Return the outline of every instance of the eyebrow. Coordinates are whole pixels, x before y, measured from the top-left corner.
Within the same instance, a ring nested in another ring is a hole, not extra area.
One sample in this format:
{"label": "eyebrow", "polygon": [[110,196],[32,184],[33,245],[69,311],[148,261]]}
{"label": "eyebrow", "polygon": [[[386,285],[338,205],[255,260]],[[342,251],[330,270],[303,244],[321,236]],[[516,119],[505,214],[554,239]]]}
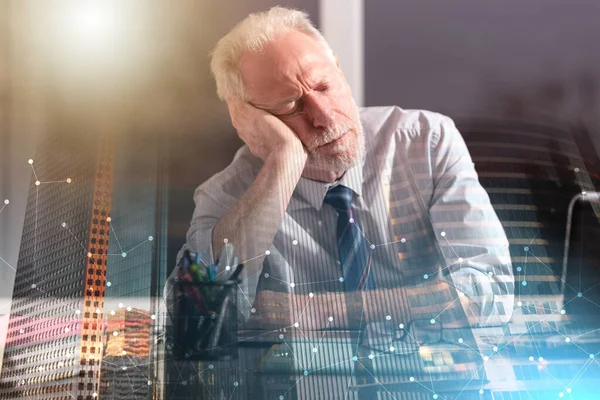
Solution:
{"label": "eyebrow", "polygon": [[[260,108],[271,109],[275,109],[280,107],[287,103],[301,99],[304,96],[299,96],[293,95],[295,96],[290,96],[281,101],[277,102],[275,105],[271,106],[261,107],[257,105],[256,106]],[[323,84],[329,84],[330,80],[324,77],[320,77],[322,78],[315,81],[317,82],[316,86],[319,86]]]}

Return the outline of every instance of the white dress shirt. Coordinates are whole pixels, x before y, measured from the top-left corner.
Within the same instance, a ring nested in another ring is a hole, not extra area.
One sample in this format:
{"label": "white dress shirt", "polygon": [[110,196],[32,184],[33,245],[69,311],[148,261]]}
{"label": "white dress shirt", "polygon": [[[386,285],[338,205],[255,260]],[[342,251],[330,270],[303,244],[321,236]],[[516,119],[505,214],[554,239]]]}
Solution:
{"label": "white dress shirt", "polygon": [[[479,183],[470,155],[460,134],[450,118],[436,113],[419,110],[406,110],[396,107],[362,108],[360,114],[365,136],[366,149],[362,161],[349,169],[338,182],[331,184],[300,178],[281,224],[259,273],[246,279],[244,287],[248,308],[259,290],[292,291],[299,293],[326,291],[343,291],[336,239],[336,211],[323,202],[326,192],[332,185],[343,184],[354,192],[353,210],[372,249],[371,269],[377,288],[423,287],[419,294],[400,299],[379,299],[382,307],[403,307],[413,318],[439,315],[437,305],[449,304],[451,300],[428,290],[428,284],[439,278],[450,283],[469,298],[481,323],[506,322],[512,313],[514,285],[507,238],[486,193]],[[202,253],[202,261],[212,265],[212,229],[254,181],[262,166],[262,161],[252,155],[247,146],[242,146],[230,165],[197,188],[194,197],[196,205],[184,249]]]}

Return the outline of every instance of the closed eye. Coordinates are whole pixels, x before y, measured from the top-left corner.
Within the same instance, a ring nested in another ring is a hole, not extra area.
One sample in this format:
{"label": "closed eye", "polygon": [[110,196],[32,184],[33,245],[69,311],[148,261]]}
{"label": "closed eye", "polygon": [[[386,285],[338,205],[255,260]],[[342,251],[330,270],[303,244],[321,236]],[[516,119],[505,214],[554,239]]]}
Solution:
{"label": "closed eye", "polygon": [[300,99],[293,102],[279,110],[275,113],[277,116],[283,117],[287,117],[292,116],[302,111],[303,106],[303,102],[302,99]]}

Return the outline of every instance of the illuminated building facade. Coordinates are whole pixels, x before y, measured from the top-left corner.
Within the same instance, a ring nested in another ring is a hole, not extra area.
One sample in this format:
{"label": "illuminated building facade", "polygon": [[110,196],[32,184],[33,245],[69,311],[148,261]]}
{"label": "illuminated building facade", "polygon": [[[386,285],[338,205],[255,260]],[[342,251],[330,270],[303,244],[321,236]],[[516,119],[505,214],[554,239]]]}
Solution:
{"label": "illuminated building facade", "polygon": [[591,240],[599,231],[598,216],[594,213],[598,208],[597,204],[578,203],[575,208],[565,289],[562,294],[561,280],[568,206],[572,198],[579,193],[593,191],[600,186],[600,179],[596,178],[597,171],[588,171],[589,160],[585,160],[572,132],[568,129],[534,124],[471,120],[458,125],[470,150],[481,183],[487,191],[509,239],[517,290],[517,297],[522,303],[548,310],[552,302],[559,311],[564,301],[570,314],[584,314],[573,307],[573,300],[579,292],[586,292],[586,298],[597,300],[600,293],[586,290],[595,285],[600,277],[600,271],[596,265],[600,252]]}
{"label": "illuminated building facade", "polygon": [[149,398],[152,391],[152,385],[150,355],[151,336],[153,321],[149,312],[145,310],[127,308],[108,313],[107,324],[104,334],[104,353],[102,357],[102,373],[100,385],[100,398],[105,399],[121,399],[129,397],[138,398]]}
{"label": "illuminated building facade", "polygon": [[[36,175],[32,179],[18,264],[3,367],[0,377],[0,399],[23,398],[91,400],[96,398],[121,399],[126,392],[133,398],[161,398],[161,367],[157,367],[159,352],[156,342],[161,315],[159,306],[164,278],[165,237],[159,233],[167,220],[156,206],[162,202],[157,135],[142,136],[109,128],[103,122],[74,124],[71,118],[50,123],[55,131],[49,132],[40,143],[32,164]],[[119,355],[115,353],[117,336],[107,338],[116,332],[125,340]]]}
{"label": "illuminated building facade", "polygon": [[481,354],[490,356],[484,367],[490,383],[485,392],[491,389],[492,399],[527,399],[565,398],[593,398],[593,377],[600,375],[600,368],[593,358],[600,349],[599,323],[600,273],[597,264],[600,252],[594,242],[600,231],[596,204],[577,203],[574,210],[573,227],[564,289],[561,281],[568,207],[572,197],[580,193],[592,191],[600,187],[597,170],[590,170],[590,166],[599,165],[597,156],[593,150],[582,148],[582,137],[570,127],[506,121],[470,120],[457,123],[470,150],[481,183],[486,189],[508,236],[515,277],[517,310],[507,328],[476,329]]}
{"label": "illuminated building facade", "polygon": [[35,159],[30,161],[34,171],[31,183],[19,255],[2,372],[0,379],[0,399],[20,398],[60,399],[64,398],[91,399],[98,390],[99,363],[102,350],[102,317],[108,244],[108,219],[112,189],[113,142],[110,133],[101,137],[81,132],[78,127],[57,118],[53,125],[56,130],[48,133],[38,147]]}
{"label": "illuminated building facade", "polygon": [[161,180],[164,175],[161,162],[159,133],[133,128],[120,136],[119,145],[115,147],[115,155],[111,223],[111,239],[108,249],[110,259],[107,271],[107,284],[104,307],[105,323],[104,341],[107,345],[103,354],[99,395],[101,399],[113,399],[132,398],[137,399],[164,398],[162,353],[159,327],[165,314],[161,307],[163,289],[166,276],[166,216],[166,198],[163,194],[167,187],[165,182]]}

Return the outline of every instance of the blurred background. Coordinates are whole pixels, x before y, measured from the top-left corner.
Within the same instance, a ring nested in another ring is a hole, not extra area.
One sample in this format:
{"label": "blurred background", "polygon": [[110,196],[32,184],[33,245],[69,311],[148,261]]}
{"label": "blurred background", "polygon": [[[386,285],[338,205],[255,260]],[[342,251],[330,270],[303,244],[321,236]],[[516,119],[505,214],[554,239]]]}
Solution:
{"label": "blurred background", "polygon": [[[159,296],[183,242],[193,210],[193,190],[229,163],[241,143],[230,123],[226,106],[217,99],[207,56],[217,40],[248,14],[278,5],[306,10],[336,51],[360,106],[390,105],[433,110],[454,118],[468,145],[479,174],[509,237],[521,310],[517,315],[515,337],[530,337],[526,351],[514,350],[515,364],[495,366],[512,378],[499,385],[504,390],[542,390],[548,381],[560,381],[550,398],[570,396],[572,374],[581,383],[599,373],[593,343],[560,353],[571,361],[556,364],[556,372],[543,361],[560,351],[538,343],[530,332],[555,334],[561,342],[573,331],[588,338],[600,322],[600,266],[598,205],[585,197],[572,203],[572,235],[565,234],[572,198],[600,189],[600,23],[600,3],[593,0],[506,0],[493,2],[414,0],[331,0],[131,1],[5,0],[0,3],[0,287],[0,397],[51,398],[89,396],[124,398],[116,383],[126,353],[140,375],[126,388],[133,398],[162,397],[169,388],[158,344]],[[42,326],[26,316],[44,319],[57,314],[60,320]],[[146,340],[146,345],[129,348],[129,340],[116,337]],[[87,364],[74,363],[95,348]],[[563,266],[565,239],[569,246],[566,270]],[[531,388],[510,383],[531,380]],[[556,325],[539,324],[540,316]],[[48,385],[61,388],[49,394]]]}

